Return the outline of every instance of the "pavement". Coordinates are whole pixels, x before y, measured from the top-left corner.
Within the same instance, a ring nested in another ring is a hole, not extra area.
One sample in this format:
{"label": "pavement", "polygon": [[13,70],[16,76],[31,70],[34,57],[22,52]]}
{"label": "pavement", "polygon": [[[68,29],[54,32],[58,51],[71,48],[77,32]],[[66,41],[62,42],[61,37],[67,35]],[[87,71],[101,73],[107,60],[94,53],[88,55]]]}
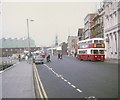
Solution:
{"label": "pavement", "polygon": [[[35,98],[34,88],[33,79],[32,64],[27,63],[26,61],[21,61],[23,62],[19,62],[15,64],[10,68],[4,71],[0,74],[0,78],[2,75],[2,93],[1,92],[0,94],[2,94],[2,99],[3,98]],[[1,86],[0,89],[1,91]]]}
{"label": "pavement", "polygon": [[119,60],[117,59],[107,59],[103,62],[112,63],[118,64],[119,62]]}

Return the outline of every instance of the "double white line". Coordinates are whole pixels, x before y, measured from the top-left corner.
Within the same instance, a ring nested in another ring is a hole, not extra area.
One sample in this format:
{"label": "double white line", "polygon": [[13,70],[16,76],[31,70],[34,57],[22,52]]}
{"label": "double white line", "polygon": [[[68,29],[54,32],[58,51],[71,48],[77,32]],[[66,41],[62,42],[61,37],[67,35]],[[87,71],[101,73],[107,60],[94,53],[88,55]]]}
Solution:
{"label": "double white line", "polygon": [[40,97],[41,98],[45,100],[48,100],[48,97],[46,93],[42,83],[40,79],[40,75],[39,77],[37,69],[34,63],[34,67],[33,65],[34,69],[35,74],[34,72],[35,76],[37,85],[38,89],[38,90]]}

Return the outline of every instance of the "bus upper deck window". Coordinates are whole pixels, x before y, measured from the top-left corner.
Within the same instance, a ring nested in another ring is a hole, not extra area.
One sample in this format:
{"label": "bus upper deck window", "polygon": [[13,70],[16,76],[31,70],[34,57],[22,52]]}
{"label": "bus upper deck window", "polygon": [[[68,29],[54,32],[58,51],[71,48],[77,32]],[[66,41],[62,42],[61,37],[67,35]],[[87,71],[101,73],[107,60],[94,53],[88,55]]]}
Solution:
{"label": "bus upper deck window", "polygon": [[98,43],[98,40],[94,40],[94,43]]}
{"label": "bus upper deck window", "polygon": [[88,43],[92,43],[92,39],[91,41],[88,41]]}
{"label": "bus upper deck window", "polygon": [[99,43],[104,43],[104,41],[103,40],[99,40]]}

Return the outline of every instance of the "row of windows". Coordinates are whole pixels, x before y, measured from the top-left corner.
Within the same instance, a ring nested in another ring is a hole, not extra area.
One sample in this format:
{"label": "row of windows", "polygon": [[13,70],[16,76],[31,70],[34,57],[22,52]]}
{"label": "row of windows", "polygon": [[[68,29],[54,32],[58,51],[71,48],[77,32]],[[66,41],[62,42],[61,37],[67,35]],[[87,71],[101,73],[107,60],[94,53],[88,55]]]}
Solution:
{"label": "row of windows", "polygon": [[80,44],[84,44],[95,43],[104,43],[104,41],[102,40],[93,40],[95,41],[91,40],[89,41],[88,41],[80,43]]}
{"label": "row of windows", "polygon": [[111,52],[111,54],[117,54],[117,52],[113,52],[115,53]]}
{"label": "row of windows", "polygon": [[[10,51],[23,51],[25,49],[6,49],[1,51],[7,51],[5,52]],[[29,49],[32,50],[39,50],[37,49]]]}
{"label": "row of windows", "polygon": [[112,13],[114,14],[106,15],[106,19],[109,20],[111,17],[111,19],[115,16],[116,17],[117,15],[116,11],[114,12]]}
{"label": "row of windows", "polygon": [[[104,50],[91,50],[91,54],[104,54]],[[79,51],[79,54],[87,54],[87,50],[81,50],[83,51]]]}
{"label": "row of windows", "polygon": [[106,42],[110,42],[109,41],[110,36],[112,41],[113,38],[113,36],[115,40],[117,40],[117,36],[116,32],[112,32],[114,33],[110,33],[110,35],[107,34],[106,37],[107,35],[107,39],[108,41]]}
{"label": "row of windows", "polygon": [[15,51],[20,50],[21,51],[23,49],[5,49],[5,51]]}

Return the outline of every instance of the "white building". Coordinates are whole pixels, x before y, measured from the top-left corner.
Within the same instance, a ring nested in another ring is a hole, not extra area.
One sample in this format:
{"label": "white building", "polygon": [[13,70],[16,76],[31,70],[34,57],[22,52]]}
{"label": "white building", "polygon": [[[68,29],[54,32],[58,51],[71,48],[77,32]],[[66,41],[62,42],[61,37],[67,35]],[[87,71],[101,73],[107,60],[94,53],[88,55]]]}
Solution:
{"label": "white building", "polygon": [[120,41],[120,0],[106,0],[102,1],[104,2],[104,9],[105,13],[104,20],[104,35],[106,42],[105,40],[106,48],[106,53],[105,51],[106,55],[106,58],[111,59],[118,59],[120,52],[120,47],[119,49]]}

